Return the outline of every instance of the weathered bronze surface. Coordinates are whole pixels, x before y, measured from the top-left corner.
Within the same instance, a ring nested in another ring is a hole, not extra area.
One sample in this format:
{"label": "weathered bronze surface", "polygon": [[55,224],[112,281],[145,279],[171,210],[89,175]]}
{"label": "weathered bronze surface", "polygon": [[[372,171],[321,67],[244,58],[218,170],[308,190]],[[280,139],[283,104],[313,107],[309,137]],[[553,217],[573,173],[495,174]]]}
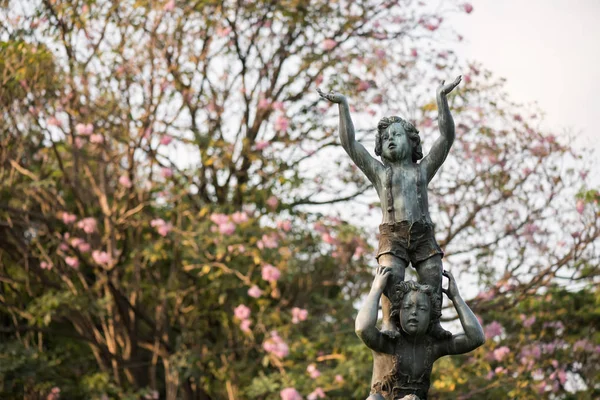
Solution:
{"label": "weathered bronze surface", "polygon": [[[468,352],[481,345],[484,339],[480,324],[460,297],[453,278],[449,272],[450,286],[446,292],[454,304],[465,331],[464,335],[453,335],[442,328],[440,324],[442,297],[443,252],[435,240],[433,226],[428,207],[427,186],[448,155],[455,136],[455,128],[446,97],[461,81],[460,75],[450,84],[441,83],[437,90],[438,120],[440,135],[427,156],[423,157],[418,130],[409,122],[397,116],[381,118],[377,128],[375,154],[381,157],[381,162],[373,157],[356,139],[347,98],[339,93],[318,91],[321,97],[340,106],[339,134],[343,148],[375,187],[379,196],[383,214],[377,259],[380,266],[367,301],[356,320],[356,330],[365,344],[373,350],[374,362],[372,382],[372,398],[398,399],[410,395],[426,398],[433,361],[444,355]],[[420,284],[404,282],[405,270],[409,263],[417,270]],[[418,329],[413,329],[413,322],[408,314],[409,304],[403,304],[404,300],[414,306],[419,303],[422,314],[416,318]],[[379,298],[382,302],[383,322],[381,331],[375,328]],[[404,316],[406,324],[401,323]]]}

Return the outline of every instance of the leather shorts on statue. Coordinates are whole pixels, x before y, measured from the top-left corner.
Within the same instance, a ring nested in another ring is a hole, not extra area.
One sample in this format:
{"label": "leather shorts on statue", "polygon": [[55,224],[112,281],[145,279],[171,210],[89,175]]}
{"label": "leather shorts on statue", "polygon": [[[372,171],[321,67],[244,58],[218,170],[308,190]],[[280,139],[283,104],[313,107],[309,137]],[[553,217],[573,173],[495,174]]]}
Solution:
{"label": "leather shorts on statue", "polygon": [[387,254],[391,254],[403,260],[407,263],[411,262],[414,268],[418,263],[438,254],[443,256],[443,252],[437,243],[434,236],[433,225],[427,222],[419,221],[411,223],[407,221],[403,221],[392,224],[380,224],[379,229],[380,233],[378,250],[376,258],[378,260],[381,255]]}

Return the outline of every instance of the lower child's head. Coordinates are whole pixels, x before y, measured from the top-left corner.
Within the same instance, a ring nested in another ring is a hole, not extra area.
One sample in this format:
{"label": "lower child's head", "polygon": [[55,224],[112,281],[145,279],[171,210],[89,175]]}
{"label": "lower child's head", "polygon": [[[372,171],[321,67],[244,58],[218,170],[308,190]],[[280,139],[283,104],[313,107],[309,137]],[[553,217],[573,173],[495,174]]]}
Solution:
{"label": "lower child's head", "polygon": [[394,286],[391,296],[392,309],[391,316],[405,333],[412,336],[418,336],[425,335],[430,329],[432,319],[431,316],[434,315],[439,307],[433,299],[433,287],[428,285],[421,285],[414,281],[403,281]]}

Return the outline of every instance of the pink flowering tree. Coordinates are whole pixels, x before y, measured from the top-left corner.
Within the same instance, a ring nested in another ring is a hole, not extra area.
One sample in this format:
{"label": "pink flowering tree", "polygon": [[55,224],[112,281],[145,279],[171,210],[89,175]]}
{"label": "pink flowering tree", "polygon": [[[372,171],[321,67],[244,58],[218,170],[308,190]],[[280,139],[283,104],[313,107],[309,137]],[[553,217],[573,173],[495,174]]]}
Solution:
{"label": "pink flowering tree", "polygon": [[[536,129],[537,113],[506,101],[501,84],[480,66],[466,64],[436,42],[460,39],[444,19],[446,13],[472,13],[474,7],[464,2],[445,2],[442,13],[421,3],[385,0],[286,2],[260,0],[243,2],[125,1],[30,1],[27,8],[11,0],[1,3],[0,68],[0,383],[0,392],[31,398],[99,398],[231,399],[364,398],[369,391],[371,355],[353,334],[354,305],[371,282],[373,234],[357,221],[374,209],[372,189],[338,147],[336,111],[318,100],[316,88],[341,90],[350,96],[360,140],[373,144],[373,128],[381,116],[399,113],[417,124],[427,150],[436,134],[433,94],[439,81],[463,73],[465,83],[451,100],[457,126],[457,142],[431,188],[431,213],[437,225],[438,239],[446,251],[445,266],[481,290],[470,302],[491,335],[485,347],[464,359],[442,360],[433,387],[438,398],[456,398],[456,389],[466,396],[507,397],[593,395],[598,350],[593,308],[598,272],[598,192],[588,184],[586,162],[564,142]],[[337,214],[336,203],[354,212]]]}

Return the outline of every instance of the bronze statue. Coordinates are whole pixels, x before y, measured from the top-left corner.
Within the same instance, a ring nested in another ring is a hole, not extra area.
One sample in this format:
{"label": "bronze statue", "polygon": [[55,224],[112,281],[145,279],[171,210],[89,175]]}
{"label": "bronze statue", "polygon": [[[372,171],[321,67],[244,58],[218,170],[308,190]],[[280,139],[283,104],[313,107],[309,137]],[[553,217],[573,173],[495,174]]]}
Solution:
{"label": "bronze statue", "polygon": [[430,386],[430,377],[434,361],[446,355],[461,354],[471,351],[482,345],[485,340],[484,332],[476,317],[461,297],[455,280],[450,272],[442,272],[449,280],[448,289],[442,289],[454,305],[465,333],[442,339],[431,336],[432,317],[435,313],[434,289],[427,285],[421,285],[413,281],[400,282],[395,285],[391,294],[391,318],[400,330],[400,334],[394,337],[384,334],[376,328],[379,301],[391,274],[391,268],[379,266],[369,294],[358,314],[355,324],[356,333],[361,339],[374,353],[391,355],[393,362],[390,369],[377,381],[372,383],[372,390],[368,400],[400,399],[404,397],[425,400]]}
{"label": "bronze statue", "polygon": [[[441,135],[433,145],[429,154],[423,158],[418,130],[409,122],[399,117],[384,117],[378,124],[375,149],[376,155],[381,155],[382,163],[372,157],[364,147],[355,140],[355,133],[346,96],[334,92],[327,94],[318,90],[321,97],[339,105],[340,120],[339,125],[339,134],[343,148],[375,187],[378,193],[383,213],[377,257],[379,265],[391,268],[392,276],[384,293],[386,296],[393,286],[404,280],[405,270],[409,263],[416,269],[420,282],[433,288],[433,302],[440,305],[434,308],[441,310],[442,251],[434,237],[433,224],[428,209],[427,186],[448,155],[455,136],[455,128],[446,97],[461,81],[460,75],[452,83],[445,85],[443,81],[437,90],[438,124]],[[385,297],[382,301],[383,315],[383,330],[392,336],[396,334],[395,327],[390,321],[390,301]],[[433,316],[433,325],[431,333],[434,337],[443,338],[451,336],[439,323],[440,314]]]}
{"label": "bronze statue", "polygon": [[[347,99],[341,94],[333,92],[327,94],[318,89],[321,97],[339,105],[339,134],[343,148],[376,188],[383,212],[378,250],[376,258],[380,266],[367,301],[360,311],[356,321],[356,332],[374,354],[371,399],[426,399],[433,362],[444,355],[466,353],[484,344],[483,330],[472,312],[460,297],[454,279],[450,273],[443,272],[442,258],[443,252],[435,240],[433,226],[428,207],[427,186],[447,157],[455,136],[455,128],[446,97],[461,81],[460,75],[451,84],[441,83],[437,90],[438,124],[440,135],[427,156],[423,157],[418,130],[410,123],[397,116],[381,118],[377,128],[375,154],[382,157],[380,163],[356,139]],[[448,290],[443,290],[453,302],[466,334],[453,335],[442,328],[440,324],[442,301],[442,275],[448,276],[450,282]],[[420,284],[404,281],[406,267],[410,264],[417,270]],[[375,327],[379,298],[382,302],[383,322],[381,331]]]}

